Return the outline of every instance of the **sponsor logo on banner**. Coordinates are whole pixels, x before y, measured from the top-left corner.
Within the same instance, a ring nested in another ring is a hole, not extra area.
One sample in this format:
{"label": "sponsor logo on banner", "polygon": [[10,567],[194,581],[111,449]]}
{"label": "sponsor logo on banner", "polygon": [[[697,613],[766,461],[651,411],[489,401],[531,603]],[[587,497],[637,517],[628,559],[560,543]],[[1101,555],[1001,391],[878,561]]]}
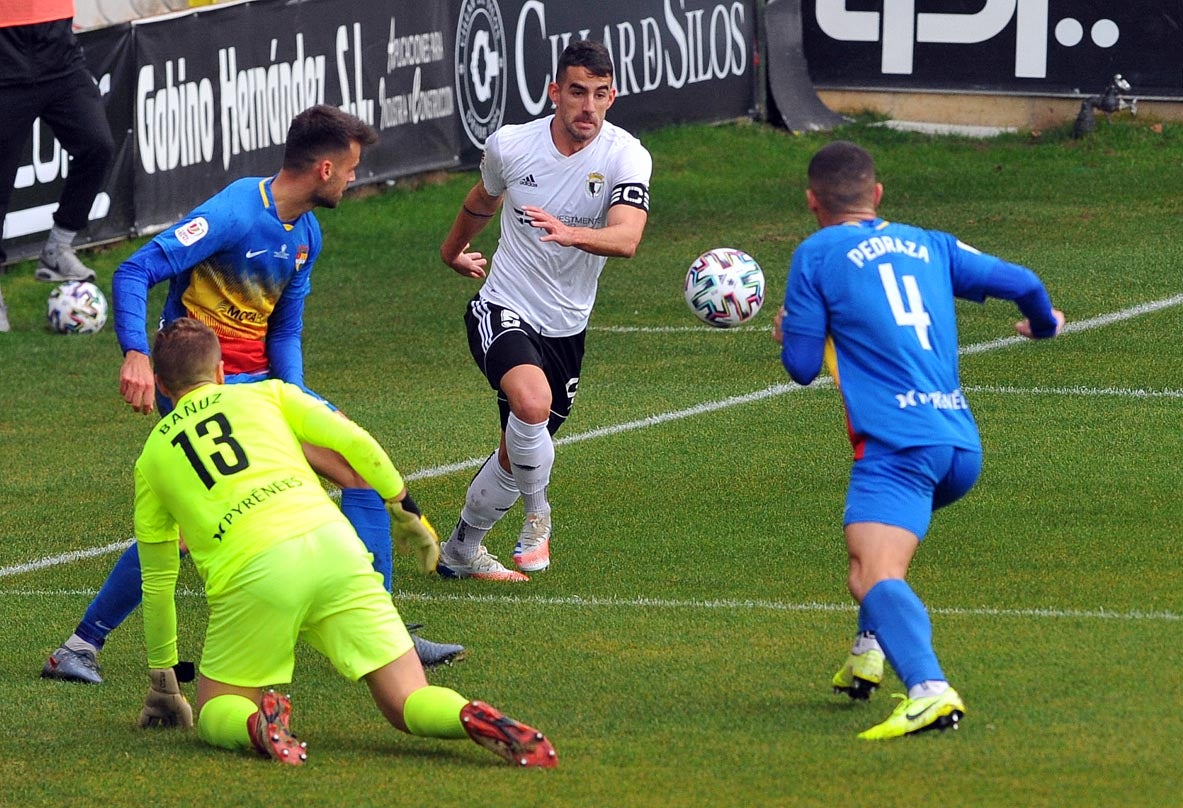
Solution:
{"label": "sponsor logo on banner", "polygon": [[[497,0],[463,0],[458,20],[454,59],[459,113],[465,132],[473,145],[483,149],[486,138],[504,122],[511,100],[533,118],[551,109],[548,87],[554,79],[559,55],[572,40],[590,38],[603,42],[612,54],[615,71],[614,82],[619,97],[681,89],[694,84],[746,76],[750,70],[755,19],[749,19],[752,3],[738,0],[695,3],[691,0],[663,0],[659,3],[578,5],[542,0],[526,0],[513,20],[504,21]],[[574,15],[598,14],[597,22],[570,19]],[[622,15],[640,10],[654,12],[647,16],[628,18]],[[603,13],[621,15],[602,23]]]}
{"label": "sponsor logo on banner", "polygon": [[[918,12],[916,0],[884,0],[881,11],[849,9],[849,0],[815,0],[816,21],[821,30],[832,39],[847,42],[882,42],[881,74],[908,75],[913,74],[915,49],[918,43],[977,44],[992,40],[1015,21],[1014,78],[1047,78],[1049,31],[1053,33],[1056,43],[1066,48],[1090,43],[1101,49],[1111,48],[1118,42],[1121,32],[1118,23],[1106,17],[1083,21],[1069,14],[1052,22],[1048,0],[987,0],[973,11],[964,13]],[[1085,23],[1089,28],[1086,42]]]}
{"label": "sponsor logo on banner", "polygon": [[502,125],[506,109],[507,83],[505,72],[507,49],[504,24],[497,0],[463,0],[457,23],[455,54],[455,75],[460,117],[465,133],[472,143],[482,148],[488,137]]}
{"label": "sponsor logo on banner", "polygon": [[191,43],[164,38],[154,45],[165,53],[140,66],[135,85],[137,154],[142,171],[150,175],[192,166],[217,164],[228,173],[235,159],[284,144],[291,119],[305,108],[324,103],[333,104],[382,131],[451,117],[456,112],[452,82],[440,83],[447,70],[429,71],[432,65],[446,66],[445,31],[436,29],[404,31],[393,14],[363,20],[347,19],[315,31],[288,31],[261,42],[247,40],[234,28],[215,29],[217,47],[208,58],[193,52]]}

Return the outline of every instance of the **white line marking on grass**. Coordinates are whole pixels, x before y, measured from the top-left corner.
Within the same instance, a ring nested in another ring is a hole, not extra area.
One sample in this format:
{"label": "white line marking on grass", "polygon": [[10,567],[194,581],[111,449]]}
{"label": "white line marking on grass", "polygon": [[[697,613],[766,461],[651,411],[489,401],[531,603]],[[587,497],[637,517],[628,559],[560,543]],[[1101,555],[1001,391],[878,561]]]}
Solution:
{"label": "white line marking on grass", "polygon": [[[777,384],[761,390],[687,408],[571,435],[555,440],[556,446],[565,445],[653,426],[806,389],[790,382]],[[1170,297],[1137,305],[1120,311],[1070,323],[1065,326],[1064,333],[1082,332],[1183,304],[1183,293]],[[49,557],[22,564],[0,568],[0,578],[122,550],[135,540],[129,539],[100,547]],[[408,481],[432,478],[479,467],[488,457],[484,456],[445,465],[419,470],[403,477]],[[1177,397],[1177,391],[1111,391],[1099,390],[1092,393],[1082,392],[1082,388],[1050,388],[1039,392],[1079,395],[1093,394],[1106,395]],[[1025,338],[1017,335],[961,347],[959,353],[963,355],[973,355],[1025,342]],[[825,376],[807,389],[823,388],[832,384],[832,380]],[[995,392],[1010,392],[1010,388],[978,388]],[[693,327],[684,327],[676,330],[688,330]],[[1015,391],[1029,394],[1033,391]]]}
{"label": "white line marking on grass", "polygon": [[[1183,293],[1166,298],[1137,305],[1123,310],[1078,321],[1069,321],[1063,328],[1063,334],[1088,331],[1140,316],[1183,304]],[[1028,341],[1025,337],[1017,335],[961,347],[959,351],[959,355],[971,355],[990,351]]]}
{"label": "white line marking on grass", "polygon": [[97,547],[73,551],[16,565],[0,568],[0,578],[32,571],[43,568],[65,564],[118,551],[121,552],[134,543],[133,538]]}
{"label": "white line marking on grass", "polygon": [[[680,600],[676,599],[563,596],[520,596],[465,593],[437,594],[396,591],[393,596],[396,602],[490,604],[509,606],[530,606],[588,608],[605,608],[734,611],[761,611],[807,613],[852,613],[857,610],[855,604],[812,602],[793,603],[759,599],[740,599]],[[977,616],[1019,618],[1081,619],[1116,621],[1183,622],[1183,615],[1166,611],[1120,611],[1109,609],[1018,608],[1010,609],[983,607],[929,607],[929,613],[956,616]],[[0,590],[0,597],[94,596],[96,589],[41,589],[37,590]],[[204,598],[204,590],[177,589],[177,596]]]}
{"label": "white line marking on grass", "polygon": [[[395,601],[489,603],[504,605],[526,605],[592,607],[660,608],[678,610],[702,609],[707,610],[760,610],[786,612],[854,612],[858,609],[854,604],[813,602],[793,603],[765,600],[682,600],[636,597],[631,599],[570,596],[555,597],[466,594],[448,595],[396,592]],[[1078,619],[1152,621],[1173,622],[1183,621],[1183,615],[1165,611],[1150,612],[1138,610],[1123,612],[1101,608],[1093,610],[1040,608],[1004,609],[996,608],[936,607],[928,606],[930,613],[963,616],[1030,617]]]}
{"label": "white line marking on grass", "polygon": [[760,331],[771,333],[771,326],[759,325],[748,325],[725,328],[704,325],[696,326],[692,325],[686,326],[589,326],[589,331],[621,334],[642,333],[660,333],[730,334]]}
{"label": "white line marking on grass", "polygon": [[[757,401],[804,389],[800,386],[790,382],[773,385],[765,389],[712,402],[708,402],[680,410],[660,414],[636,420],[566,436],[554,441],[557,447],[653,426],[685,418]],[[486,457],[473,458],[457,463],[420,470],[403,476],[406,481],[437,477],[454,472],[478,467],[487,461]],[[828,377],[811,386],[815,387],[831,383]]]}
{"label": "white line marking on grass", "polygon": [[1119,388],[1071,387],[1061,387],[1047,388],[1043,387],[1023,388],[1008,386],[965,386],[964,391],[974,393],[1017,394],[1027,396],[1037,395],[1068,396],[1137,398],[1183,398],[1183,390],[1154,390]]}

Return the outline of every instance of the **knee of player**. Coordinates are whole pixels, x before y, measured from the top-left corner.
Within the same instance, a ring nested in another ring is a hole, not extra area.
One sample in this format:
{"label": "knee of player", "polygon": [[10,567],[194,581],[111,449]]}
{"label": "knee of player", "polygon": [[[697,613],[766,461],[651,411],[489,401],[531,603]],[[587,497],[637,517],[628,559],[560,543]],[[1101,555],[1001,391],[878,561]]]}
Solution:
{"label": "knee of player", "polygon": [[549,421],[552,400],[548,388],[547,390],[522,396],[516,401],[511,401],[511,410],[516,417],[525,424],[537,424]]}

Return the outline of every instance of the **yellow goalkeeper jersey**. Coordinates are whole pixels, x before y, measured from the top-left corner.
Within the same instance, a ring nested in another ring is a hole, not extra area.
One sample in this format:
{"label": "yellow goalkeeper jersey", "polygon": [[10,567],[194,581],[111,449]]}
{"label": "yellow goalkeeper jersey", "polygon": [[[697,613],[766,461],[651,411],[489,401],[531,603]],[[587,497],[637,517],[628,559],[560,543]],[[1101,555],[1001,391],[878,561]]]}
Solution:
{"label": "yellow goalkeeper jersey", "polygon": [[176,542],[179,528],[210,597],[220,592],[242,563],[267,548],[335,520],[345,520],[338,506],[330,499],[300,449],[303,441],[337,450],[385,499],[398,495],[404,482],[385,452],[369,433],[295,386],[274,379],[251,384],[205,385],[188,392],[153,429],[135,466],[135,535],[140,543]]}

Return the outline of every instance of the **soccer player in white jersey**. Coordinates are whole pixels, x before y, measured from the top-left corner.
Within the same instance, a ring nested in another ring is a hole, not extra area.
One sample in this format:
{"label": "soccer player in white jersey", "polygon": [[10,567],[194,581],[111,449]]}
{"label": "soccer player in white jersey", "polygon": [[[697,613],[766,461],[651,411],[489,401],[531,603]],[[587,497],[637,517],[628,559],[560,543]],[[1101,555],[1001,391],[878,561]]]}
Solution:
{"label": "soccer player in white jersey", "polygon": [[775,320],[773,337],[782,343],[782,361],[794,381],[805,386],[816,377],[825,358],[841,390],[854,456],[844,514],[844,530],[849,559],[848,589],[859,604],[858,634],[850,654],[832,681],[835,692],[866,700],[882,679],[885,656],[908,690],[889,718],[858,736],[872,741],[957,725],[966,711],[962,698],[949,684],[933,650],[931,621],[922,601],[904,580],[913,556],[928,529],[934,510],[952,504],[970,491],[981,469],[981,444],[976,424],[961,390],[954,297],[982,303],[987,296],[1012,300],[1025,318],[1015,325],[1019,335],[1038,339],[1054,337],[1064,325],[1064,314],[1052,307],[1045,286],[1031,270],[982,253],[945,233],[883,220],[876,212],[883,193],[871,155],[853,143],[838,141],[821,148],[809,163],[807,201],[821,228],[793,252],[784,305]]}
{"label": "soccer player in white jersey", "polygon": [[[441,258],[461,276],[485,280],[488,260],[469,244],[504,204],[500,238],[484,284],[468,306],[465,317],[472,355],[497,395],[502,428],[501,443],[471,481],[459,521],[442,547],[439,572],[446,576],[520,582],[550,566],[551,512],[547,491],[554,459],[553,435],[568,416],[577,391],[588,322],[601,273],[608,257],[633,257],[648,219],[651,156],[635,137],[604,119],[616,96],[610,53],[601,43],[581,39],[562,52],[549,91],[555,114],[526,124],[502,127],[487,140],[479,181],[469,191],[441,247]],[[526,517],[512,556],[518,571],[507,568],[483,546],[486,534],[522,495]]]}

